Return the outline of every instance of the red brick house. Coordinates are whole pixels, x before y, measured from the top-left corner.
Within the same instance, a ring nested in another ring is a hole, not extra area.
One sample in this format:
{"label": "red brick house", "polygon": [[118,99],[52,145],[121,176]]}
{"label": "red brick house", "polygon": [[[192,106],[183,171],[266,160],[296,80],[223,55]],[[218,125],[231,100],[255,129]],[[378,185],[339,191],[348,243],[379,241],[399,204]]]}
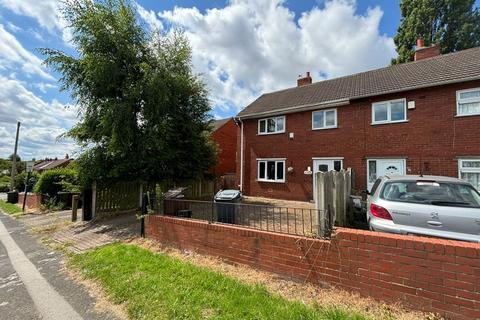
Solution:
{"label": "red brick house", "polygon": [[239,113],[236,118],[239,124],[237,162],[238,182],[244,194],[294,200],[308,201],[313,199],[313,172],[352,167],[356,176],[354,187],[358,190],[369,188],[378,176],[386,174],[431,174],[464,178],[480,189],[480,47],[448,54],[440,55],[437,47],[424,47],[420,44],[415,56],[415,61],[334,79],[313,83],[309,73],[297,81],[297,87],[264,94]]}
{"label": "red brick house", "polygon": [[217,120],[212,123],[213,128],[212,133],[212,138],[217,144],[219,151],[217,158],[217,164],[214,170],[214,173],[219,176],[230,174],[235,174],[236,166],[237,131],[237,126],[231,117],[226,119]]}

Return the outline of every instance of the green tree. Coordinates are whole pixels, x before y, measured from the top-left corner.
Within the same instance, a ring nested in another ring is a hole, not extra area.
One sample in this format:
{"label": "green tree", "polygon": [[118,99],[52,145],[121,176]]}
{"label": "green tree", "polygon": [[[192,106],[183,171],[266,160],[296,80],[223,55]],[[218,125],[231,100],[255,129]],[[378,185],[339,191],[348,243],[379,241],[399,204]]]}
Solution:
{"label": "green tree", "polygon": [[411,61],[414,53],[414,46],[417,38],[424,38],[426,47],[433,44],[439,44],[442,53],[447,53],[470,48],[475,47],[480,45],[480,14],[479,9],[475,7],[475,0],[402,0],[400,7],[402,16],[400,25],[394,38],[398,55],[397,59],[392,59],[393,64]]}
{"label": "green tree", "polygon": [[196,177],[212,166],[214,159],[214,146],[209,137],[210,106],[205,85],[192,71],[190,46],[182,32],[174,31],[166,35],[145,32],[137,21],[136,13],[131,4],[121,0],[92,1],[88,0],[71,0],[64,5],[63,13],[73,32],[73,41],[79,56],[72,56],[58,50],[48,49],[41,50],[46,56],[46,64],[61,74],[62,90],[70,91],[78,109],[79,121],[66,135],[75,139],[84,150],[76,160],[81,180],[84,185],[94,180],[122,180],[141,179],[145,181],[158,181],[162,179],[180,180]]}

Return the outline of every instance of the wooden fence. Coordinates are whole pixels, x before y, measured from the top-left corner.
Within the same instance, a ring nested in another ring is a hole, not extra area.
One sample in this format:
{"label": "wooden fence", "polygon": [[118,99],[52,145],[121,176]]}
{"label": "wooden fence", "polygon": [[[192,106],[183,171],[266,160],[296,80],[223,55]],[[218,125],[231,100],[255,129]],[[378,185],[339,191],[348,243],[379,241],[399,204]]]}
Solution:
{"label": "wooden fence", "polygon": [[316,193],[316,208],[320,216],[317,217],[318,233],[320,236],[324,236],[326,231],[331,230],[332,225],[342,226],[346,226],[349,219],[346,214],[351,211],[349,207],[353,173],[350,168],[346,170],[323,172],[319,172],[315,174],[316,184],[315,182],[316,190],[313,191]]}
{"label": "wooden fence", "polygon": [[94,207],[93,217],[98,218],[122,212],[134,210],[140,208],[140,196],[143,188],[139,182],[121,182],[114,185],[102,186],[94,183],[93,188],[92,187],[94,196],[93,201],[93,209]]}

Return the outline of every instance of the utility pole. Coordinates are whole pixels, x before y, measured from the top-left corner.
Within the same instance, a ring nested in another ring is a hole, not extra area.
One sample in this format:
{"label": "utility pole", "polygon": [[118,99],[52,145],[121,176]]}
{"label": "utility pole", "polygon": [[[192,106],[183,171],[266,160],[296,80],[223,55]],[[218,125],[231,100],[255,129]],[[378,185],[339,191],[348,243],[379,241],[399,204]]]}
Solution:
{"label": "utility pole", "polygon": [[12,161],[11,176],[10,187],[10,191],[13,191],[15,186],[16,168],[17,152],[19,135],[20,123],[18,120],[17,124],[16,135],[14,151]]}

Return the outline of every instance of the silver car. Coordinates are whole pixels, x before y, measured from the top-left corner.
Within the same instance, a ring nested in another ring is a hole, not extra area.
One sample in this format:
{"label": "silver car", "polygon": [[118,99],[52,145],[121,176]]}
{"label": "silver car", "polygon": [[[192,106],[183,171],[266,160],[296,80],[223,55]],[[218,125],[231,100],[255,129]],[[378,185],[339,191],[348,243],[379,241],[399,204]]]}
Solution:
{"label": "silver car", "polygon": [[387,176],[377,179],[368,195],[367,208],[367,220],[371,230],[391,233],[424,235],[476,242],[480,242],[480,194],[472,185],[465,181],[454,178],[438,176],[423,176],[405,175],[403,176]]}

